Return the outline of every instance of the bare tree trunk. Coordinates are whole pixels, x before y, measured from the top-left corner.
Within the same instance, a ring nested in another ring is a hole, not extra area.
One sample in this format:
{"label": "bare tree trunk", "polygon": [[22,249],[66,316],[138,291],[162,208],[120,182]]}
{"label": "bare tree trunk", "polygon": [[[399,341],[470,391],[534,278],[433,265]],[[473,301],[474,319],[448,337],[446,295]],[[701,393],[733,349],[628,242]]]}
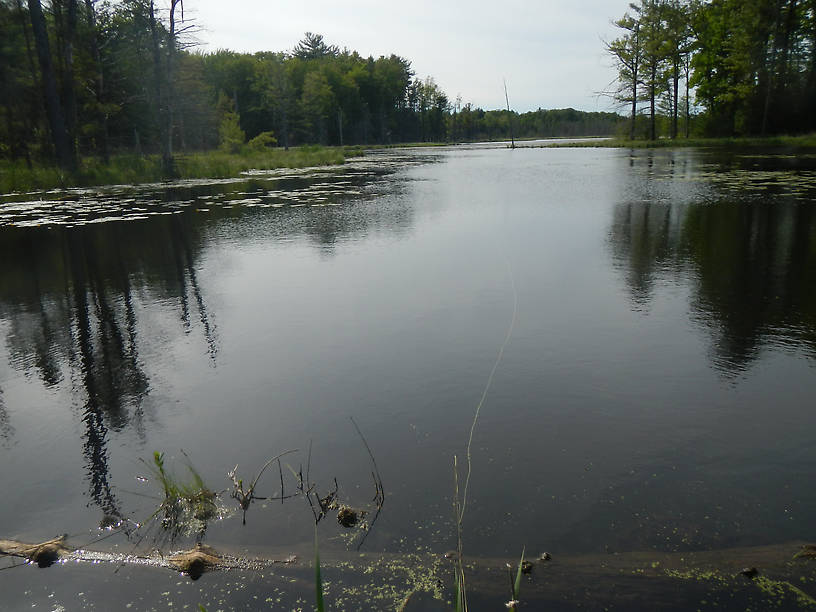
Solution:
{"label": "bare tree trunk", "polygon": [[30,74],[34,83],[38,83],[39,80],[34,63],[31,45],[31,37],[27,27],[22,2],[22,0],[16,0],[16,4],[20,17],[20,22],[24,35],[26,45],[28,65]]}
{"label": "bare tree trunk", "polygon": [[152,50],[154,69],[154,103],[159,113],[159,125],[162,173],[166,177],[171,177],[174,173],[171,144],[172,134],[170,128],[172,124],[172,118],[169,112],[168,95],[165,87],[170,81],[166,78],[167,72],[164,68],[162,61],[159,33],[155,15],[155,8],[153,0],[150,0],[149,9],[149,21],[151,34]]}
{"label": "bare tree trunk", "polygon": [[656,140],[656,111],[655,107],[656,89],[656,78],[657,67],[656,63],[653,59],[650,71],[649,98],[650,100],[650,140]]}
{"label": "bare tree trunk", "polygon": [[27,0],[42,80],[46,110],[57,162],[60,167],[73,172],[76,168],[76,160],[70,145],[60,100],[57,90],[55,76],[52,63],[45,19],[41,7],[40,0]]}
{"label": "bare tree trunk", "polygon": [[687,55],[684,61],[685,101],[685,136],[687,140],[690,135],[690,104],[689,93],[690,86],[689,82],[690,74],[690,56]]}
{"label": "bare tree trunk", "polygon": [[679,88],[679,67],[678,62],[675,58],[673,65],[673,93],[672,124],[672,139],[676,139],[678,135],[678,128]]}
{"label": "bare tree trunk", "polygon": [[283,142],[285,151],[289,151],[289,130],[288,119],[287,104],[285,100],[282,110],[282,114]]}
{"label": "bare tree trunk", "polygon": [[634,36],[634,46],[631,71],[632,73],[632,102],[631,111],[630,134],[630,140],[635,140],[636,124],[637,102],[638,83],[640,63],[640,23],[635,25]]}
{"label": "bare tree trunk", "polygon": [[176,47],[176,9],[180,4],[182,8],[182,21],[183,19],[183,5],[182,0],[171,0],[169,15],[169,38],[167,44],[166,79],[165,84],[165,123],[165,139],[162,156],[162,164],[166,175],[175,175],[175,166],[173,158],[174,107],[174,78]]}
{"label": "bare tree trunk", "polygon": [[104,74],[98,42],[98,31],[94,6],[93,4],[94,0],[85,0],[85,4],[87,9],[89,22],[92,32],[90,39],[91,51],[94,62],[96,66],[96,87],[95,96],[97,103],[102,126],[101,143],[101,151],[103,159],[106,164],[109,160],[109,141],[108,114],[104,107]]}
{"label": "bare tree trunk", "polygon": [[[811,6],[810,14],[811,38],[811,52],[809,72],[807,83],[807,88],[809,99],[810,108],[816,108],[816,0],[812,0],[810,4]],[[816,116],[811,112],[810,119],[810,130],[816,129]]]}
{"label": "bare tree trunk", "polygon": [[504,82],[504,89],[505,95],[508,114],[508,120],[510,132],[511,142],[511,148],[514,149],[515,147],[514,137],[513,130],[513,115],[510,110],[508,93],[507,91],[506,82]]}
{"label": "bare tree trunk", "polygon": [[67,22],[64,34],[64,50],[65,72],[63,79],[63,96],[66,124],[66,130],[73,155],[76,159],[77,151],[77,108],[74,84],[74,46],[77,22],[77,0],[68,0]]}
{"label": "bare tree trunk", "polygon": [[[766,71],[767,75],[766,84],[766,93],[763,108],[761,127],[761,136],[766,134],[768,120],[772,98],[775,87],[775,75],[778,46],[778,37],[781,24],[780,25],[782,2],[785,0],[776,0],[775,21],[773,30],[769,34],[769,39],[772,37],[773,41],[770,61],[766,65]],[[769,40],[767,44],[771,44]]]}
{"label": "bare tree trunk", "polygon": [[[151,36],[151,48],[153,63],[153,104],[160,117],[163,117],[163,73],[158,30],[155,15],[154,1],[151,0],[149,4],[149,24]],[[159,126],[161,132],[163,129],[164,123],[160,118]],[[162,135],[161,142],[165,141]]]}
{"label": "bare tree trunk", "polygon": [[[33,57],[31,41],[31,37],[28,28],[28,20],[23,9],[22,0],[15,0],[20,26],[23,32],[26,46],[26,54],[29,72],[35,87],[39,87],[39,79]],[[34,139],[34,127],[39,121],[38,105],[23,114],[24,135],[22,145],[27,167],[31,169],[32,165],[29,142]]]}
{"label": "bare tree trunk", "polygon": [[[797,24],[796,18],[797,16],[798,0],[790,0],[787,10],[782,39],[782,57],[780,63],[781,69],[783,72],[781,81],[783,83],[787,82],[787,74],[789,69],[791,38],[794,30]],[[811,53],[816,52],[812,48]]]}

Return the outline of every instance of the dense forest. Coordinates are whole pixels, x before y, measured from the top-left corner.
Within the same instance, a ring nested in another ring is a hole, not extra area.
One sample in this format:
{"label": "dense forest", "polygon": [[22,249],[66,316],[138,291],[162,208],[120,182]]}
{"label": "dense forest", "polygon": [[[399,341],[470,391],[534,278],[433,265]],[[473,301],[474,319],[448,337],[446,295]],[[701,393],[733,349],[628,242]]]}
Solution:
{"label": "dense forest", "polygon": [[0,0],[0,157],[29,164],[54,161],[65,170],[77,169],[80,158],[94,156],[106,161],[114,152],[161,154],[166,173],[172,173],[174,157],[183,152],[219,149],[231,152],[306,144],[334,145],[498,139],[515,137],[600,135],[613,133],[622,118],[615,113],[585,113],[571,109],[539,111],[521,114],[506,110],[486,111],[450,98],[431,78],[417,78],[408,59],[395,55],[374,58],[328,44],[320,35],[309,33],[290,51],[247,54],[223,50],[205,54],[194,47],[195,24],[185,19],[183,1],[169,0],[160,6],[152,0],[122,0],[114,3],[91,0]]}
{"label": "dense forest", "polygon": [[617,88],[611,94],[629,110],[629,138],[689,135],[690,120],[696,105],[700,132],[707,136],[731,136],[805,133],[816,129],[816,0],[639,0],[616,24],[623,34],[606,45],[618,68]]}

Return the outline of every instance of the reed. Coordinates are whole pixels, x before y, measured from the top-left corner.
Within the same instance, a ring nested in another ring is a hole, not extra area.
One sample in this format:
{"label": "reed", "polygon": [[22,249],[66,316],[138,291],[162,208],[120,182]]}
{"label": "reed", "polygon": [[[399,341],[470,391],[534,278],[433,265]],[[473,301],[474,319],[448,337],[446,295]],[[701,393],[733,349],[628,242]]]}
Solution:
{"label": "reed", "polygon": [[523,548],[520,560],[516,571],[515,580],[513,578],[510,563],[507,564],[508,574],[510,581],[510,589],[511,599],[505,606],[513,612],[517,612],[517,609],[520,603],[520,591],[521,581],[524,565],[524,560],[525,548]]}
{"label": "reed", "polygon": [[314,529],[315,580],[316,602],[316,607],[318,612],[324,612],[325,608],[324,599],[323,588],[321,574],[318,539],[317,522],[315,522]]}
{"label": "reed", "polygon": [[185,456],[185,464],[190,474],[190,481],[182,481],[168,471],[164,461],[164,454],[157,451],[153,455],[153,464],[148,466],[156,479],[163,489],[164,497],[155,512],[151,516],[149,521],[163,514],[161,524],[163,528],[172,532],[176,532],[186,525],[194,521],[205,522],[215,517],[217,513],[216,500],[216,493],[207,487],[200,475],[193,467],[186,454],[182,452]]}

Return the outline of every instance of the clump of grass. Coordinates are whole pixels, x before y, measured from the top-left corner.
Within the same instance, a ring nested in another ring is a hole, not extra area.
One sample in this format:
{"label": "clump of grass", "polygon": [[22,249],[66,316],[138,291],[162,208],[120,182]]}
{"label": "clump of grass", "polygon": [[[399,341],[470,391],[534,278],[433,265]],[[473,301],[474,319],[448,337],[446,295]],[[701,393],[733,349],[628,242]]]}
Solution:
{"label": "clump of grass", "polygon": [[217,516],[216,494],[204,484],[203,480],[199,474],[193,467],[185,453],[186,465],[191,477],[189,481],[181,481],[169,472],[165,467],[164,454],[157,451],[153,456],[153,464],[149,466],[155,478],[163,489],[164,497],[150,520],[161,517],[161,524],[164,529],[176,534],[186,527],[203,525]]}

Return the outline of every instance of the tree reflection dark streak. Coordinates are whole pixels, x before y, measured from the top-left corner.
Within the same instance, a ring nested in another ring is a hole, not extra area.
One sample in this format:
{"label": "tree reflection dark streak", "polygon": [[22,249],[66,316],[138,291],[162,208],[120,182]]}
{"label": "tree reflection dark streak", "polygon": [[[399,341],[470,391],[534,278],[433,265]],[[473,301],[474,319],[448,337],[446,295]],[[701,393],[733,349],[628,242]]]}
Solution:
{"label": "tree reflection dark streak", "polygon": [[[83,453],[88,463],[88,477],[90,481],[91,497],[107,515],[121,516],[119,505],[111,489],[109,478],[107,439],[108,430],[104,420],[102,396],[98,378],[100,374],[93,348],[93,335],[86,286],[94,293],[94,286],[91,280],[86,278],[86,255],[80,231],[70,233],[67,239],[67,244],[70,260],[78,346],[79,350],[83,384],[86,396],[86,402],[82,420],[86,427]],[[104,296],[97,300],[97,306],[108,315]],[[107,334],[103,315],[101,337],[104,347]],[[109,359],[105,359],[107,368],[107,375],[111,376]],[[107,348],[103,348],[103,354],[108,352]]]}

